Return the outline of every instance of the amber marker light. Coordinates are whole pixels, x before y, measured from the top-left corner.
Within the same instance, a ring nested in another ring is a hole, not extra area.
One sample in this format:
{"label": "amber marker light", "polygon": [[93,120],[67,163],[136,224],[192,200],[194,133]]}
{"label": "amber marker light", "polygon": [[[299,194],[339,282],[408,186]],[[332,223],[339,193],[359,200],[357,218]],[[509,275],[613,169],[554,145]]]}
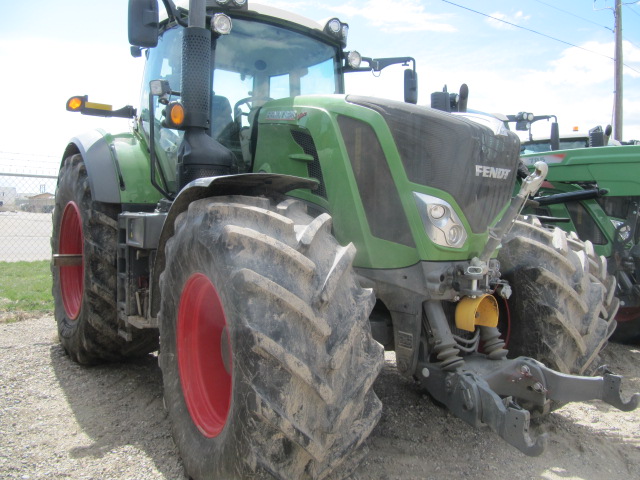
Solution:
{"label": "amber marker light", "polygon": [[185,118],[185,112],[184,107],[181,103],[177,102],[170,102],[166,109],[166,113],[167,127],[172,128],[180,129],[184,126]]}
{"label": "amber marker light", "polygon": [[82,108],[85,101],[85,97],[77,96],[75,96],[70,98],[67,102],[66,109],[69,111],[80,111]]}

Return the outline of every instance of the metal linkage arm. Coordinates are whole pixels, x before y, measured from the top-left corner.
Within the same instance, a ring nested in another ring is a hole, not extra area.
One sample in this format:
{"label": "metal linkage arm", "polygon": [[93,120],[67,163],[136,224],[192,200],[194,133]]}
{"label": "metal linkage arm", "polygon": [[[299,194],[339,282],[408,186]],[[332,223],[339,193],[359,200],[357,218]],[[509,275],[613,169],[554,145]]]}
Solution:
{"label": "metal linkage arm", "polygon": [[475,427],[486,424],[507,442],[527,455],[536,456],[541,454],[547,443],[546,433],[533,439],[529,431],[530,413],[518,403],[543,407],[551,401],[562,403],[599,399],[623,411],[631,411],[638,407],[640,394],[635,392],[627,402],[621,396],[621,377],[607,373],[598,377],[575,376],[557,372],[531,358],[523,357],[507,360],[491,360],[483,355],[476,354],[465,357],[464,367],[449,373],[436,364],[420,363],[418,370],[422,386],[438,401],[447,406],[453,414]]}
{"label": "metal linkage arm", "polygon": [[509,395],[541,405],[547,400],[552,400],[561,403],[599,399],[623,411],[631,411],[638,407],[640,400],[640,394],[635,392],[627,402],[621,397],[621,383],[622,377],[607,373],[602,376],[593,377],[570,375],[554,371],[543,364],[533,359],[525,357],[521,357],[506,362],[504,367],[482,376],[498,395]]}
{"label": "metal linkage arm", "polygon": [[436,368],[431,370],[429,376],[422,379],[422,384],[436,400],[446,405],[453,414],[475,427],[484,424],[488,426],[507,442],[528,456],[538,456],[544,451],[548,439],[546,433],[532,439],[529,432],[530,413],[509,399],[503,399],[494,392],[487,382],[478,375],[469,371],[449,373]]}

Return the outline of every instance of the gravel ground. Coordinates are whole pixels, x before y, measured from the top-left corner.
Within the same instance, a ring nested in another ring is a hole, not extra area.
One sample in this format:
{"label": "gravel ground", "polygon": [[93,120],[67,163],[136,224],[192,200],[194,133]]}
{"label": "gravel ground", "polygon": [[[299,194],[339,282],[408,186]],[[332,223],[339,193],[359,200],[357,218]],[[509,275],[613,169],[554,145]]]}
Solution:
{"label": "gravel ground", "polygon": [[[170,429],[162,404],[160,371],[154,355],[137,362],[86,368],[72,363],[57,342],[54,320],[50,317],[28,319],[14,323],[0,323],[0,479],[185,480],[180,460],[170,435]],[[598,401],[564,406],[537,428],[550,434],[549,449],[538,458],[527,457],[505,443],[488,429],[473,429],[433,403],[411,383],[395,374],[393,355],[388,355],[386,367],[374,387],[385,406],[382,419],[368,442],[369,452],[353,476],[353,480],[436,479],[603,479],[610,480],[640,478],[640,411],[624,413]],[[640,348],[610,344],[602,358],[614,371],[625,375],[627,390],[640,391]]]}

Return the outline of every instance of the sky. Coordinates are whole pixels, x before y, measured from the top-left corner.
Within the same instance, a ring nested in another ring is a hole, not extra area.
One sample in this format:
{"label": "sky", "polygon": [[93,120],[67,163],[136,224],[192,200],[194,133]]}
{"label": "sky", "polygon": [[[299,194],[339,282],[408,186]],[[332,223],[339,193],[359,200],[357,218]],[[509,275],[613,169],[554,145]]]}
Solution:
{"label": "sky", "polygon": [[[558,116],[561,134],[576,127],[585,132],[598,125],[605,126],[612,122],[614,81],[614,0],[297,0],[260,0],[260,3],[288,10],[318,21],[336,16],[350,25],[348,48],[373,58],[407,56],[416,58],[419,86],[418,104],[430,105],[430,93],[445,87],[455,93],[463,82],[470,86],[469,108],[511,115],[521,111]],[[0,90],[3,94],[0,121],[0,170],[29,174],[39,167],[57,168],[67,142],[76,134],[98,127],[115,134],[130,129],[129,121],[85,116],[65,112],[65,102],[71,96],[88,94],[91,101],[112,104],[116,109],[127,104],[138,106],[143,59],[130,57],[127,33],[127,0],[63,0],[35,0],[6,4],[0,19]],[[622,24],[624,67],[623,140],[640,139],[640,1],[623,0]],[[393,66],[383,70],[378,78],[368,72],[350,75],[346,92],[402,100],[403,67]],[[548,122],[535,123],[534,135],[548,135]]]}

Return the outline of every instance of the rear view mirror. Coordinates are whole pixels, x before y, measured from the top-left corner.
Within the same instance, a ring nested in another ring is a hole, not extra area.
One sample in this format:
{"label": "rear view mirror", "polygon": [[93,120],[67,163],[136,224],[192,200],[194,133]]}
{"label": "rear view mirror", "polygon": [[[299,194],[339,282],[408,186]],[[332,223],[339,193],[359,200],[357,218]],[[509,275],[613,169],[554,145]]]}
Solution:
{"label": "rear view mirror", "polygon": [[608,145],[612,134],[612,127],[611,125],[607,125],[605,129],[604,138],[604,145]]}
{"label": "rear view mirror", "polygon": [[559,127],[557,122],[552,122],[551,127],[550,140],[551,150],[555,151],[560,149],[559,140],[560,142],[559,131]]}
{"label": "rear view mirror", "polygon": [[417,74],[415,70],[409,69],[405,69],[404,74],[404,100],[406,103],[417,104],[418,97],[418,93]]}
{"label": "rear view mirror", "polygon": [[460,88],[459,92],[458,101],[458,111],[461,112],[467,112],[467,108],[469,93],[469,89],[467,85],[463,83]]}
{"label": "rear view mirror", "polygon": [[159,12],[157,0],[129,0],[128,23],[128,35],[130,44],[138,47],[151,48],[156,46],[158,42]]}

